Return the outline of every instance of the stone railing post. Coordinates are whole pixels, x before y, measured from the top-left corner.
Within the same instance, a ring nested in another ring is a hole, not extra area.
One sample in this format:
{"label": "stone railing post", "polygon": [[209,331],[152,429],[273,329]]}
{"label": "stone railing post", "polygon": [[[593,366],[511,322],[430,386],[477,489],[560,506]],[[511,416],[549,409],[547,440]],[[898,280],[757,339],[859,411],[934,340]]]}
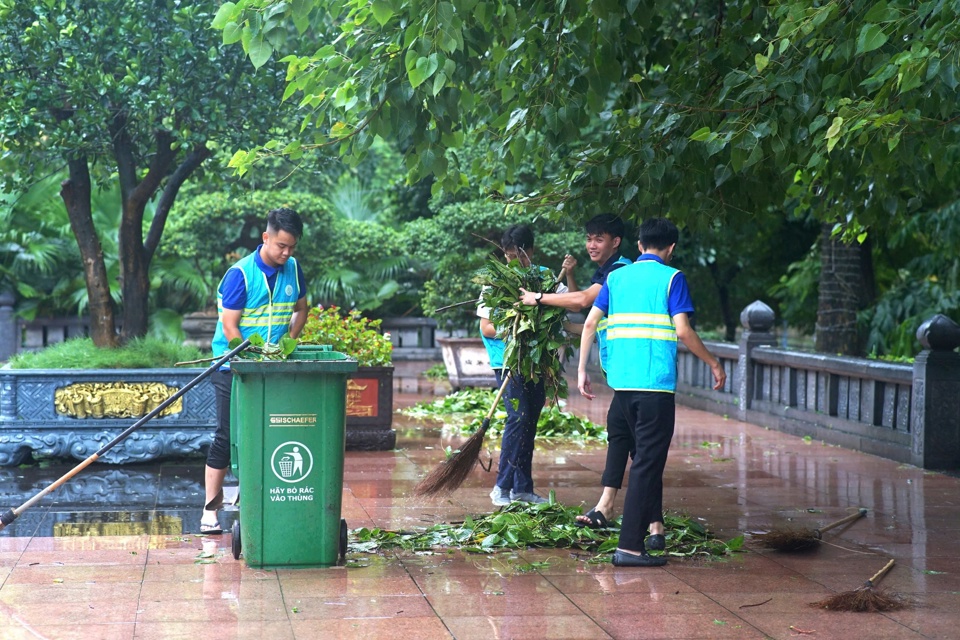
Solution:
{"label": "stone railing post", "polygon": [[761,301],[757,300],[750,304],[742,310],[740,317],[741,324],[744,329],[739,342],[739,352],[737,370],[739,383],[738,396],[738,418],[744,421],[753,398],[755,386],[758,382],[752,361],[752,350],[759,346],[775,346],[776,338],[773,328],[775,320],[775,314],[769,306]]}
{"label": "stone railing post", "polygon": [[918,329],[917,338],[924,349],[915,359],[913,372],[911,426],[912,434],[912,461],[916,466],[933,469],[960,469],[960,355],[955,350],[960,344],[960,325],[942,314],[937,314],[923,323]]}
{"label": "stone railing post", "polygon": [[0,362],[4,362],[8,360],[19,351],[19,336],[17,319],[14,312],[15,297],[10,291],[0,292]]}

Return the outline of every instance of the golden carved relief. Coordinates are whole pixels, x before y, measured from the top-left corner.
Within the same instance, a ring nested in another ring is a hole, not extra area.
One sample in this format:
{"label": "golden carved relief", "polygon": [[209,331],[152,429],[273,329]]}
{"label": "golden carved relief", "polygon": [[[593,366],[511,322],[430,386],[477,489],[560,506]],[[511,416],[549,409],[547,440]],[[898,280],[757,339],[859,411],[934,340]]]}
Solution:
{"label": "golden carved relief", "polygon": [[[58,538],[69,537],[87,541],[94,540],[90,546],[81,544],[80,548],[98,548],[94,536],[142,536],[146,535],[161,536],[179,535],[183,533],[183,521],[180,517],[158,514],[153,519],[145,521],[122,521],[127,519],[136,520],[136,515],[129,512],[117,512],[113,517],[119,521],[101,522],[66,522],[54,523],[54,536]],[[64,542],[64,550],[79,550],[75,544],[68,547],[68,543]],[[145,548],[156,547],[147,541]],[[96,513],[86,516],[96,520]]]}
{"label": "golden carved relief", "polygon": [[[78,383],[59,388],[55,391],[54,400],[55,409],[58,414],[82,419],[87,418],[115,418],[142,417],[154,409],[179,389],[157,382],[133,383],[113,382],[111,383]],[[180,413],[183,409],[181,398],[159,413],[161,417]]]}

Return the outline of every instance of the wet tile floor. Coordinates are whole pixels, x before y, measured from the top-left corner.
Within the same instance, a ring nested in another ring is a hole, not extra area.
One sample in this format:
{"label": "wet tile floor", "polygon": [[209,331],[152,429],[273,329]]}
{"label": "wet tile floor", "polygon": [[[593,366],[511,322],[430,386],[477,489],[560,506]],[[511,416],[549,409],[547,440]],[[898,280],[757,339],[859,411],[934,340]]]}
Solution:
{"label": "wet tile floor", "polygon": [[[585,562],[590,555],[572,550],[528,550],[479,556],[460,552],[349,554],[350,566],[321,569],[253,570],[231,556],[231,535],[197,537],[203,465],[199,461],[87,469],[0,533],[0,639],[172,639],[455,638],[459,639],[662,638],[801,638],[820,639],[957,638],[960,625],[960,479],[793,437],[707,413],[681,408],[665,477],[665,507],[699,518],[721,539],[747,534],[746,551],[723,561],[705,563],[676,558],[663,568],[629,569]],[[488,512],[493,475],[478,469],[460,491],[445,499],[424,500],[411,497],[412,486],[441,459],[446,440],[434,429],[397,416],[398,444],[394,452],[347,452],[341,513],[351,528],[411,529]],[[534,461],[538,491],[554,490],[561,503],[593,506],[604,461],[603,445],[539,445]],[[910,599],[913,606],[895,613],[837,613],[810,608],[807,603],[859,587],[891,558],[897,562],[879,585]],[[748,534],[788,523],[813,530],[862,507],[870,509],[866,518],[824,534],[824,541],[812,552],[794,555],[764,550]],[[67,471],[69,467],[38,469],[0,469],[2,509],[17,506]],[[608,398],[605,394],[592,403],[573,397],[570,408],[601,422]],[[417,394],[401,393],[397,406],[418,400]],[[225,525],[236,513],[224,512]]]}

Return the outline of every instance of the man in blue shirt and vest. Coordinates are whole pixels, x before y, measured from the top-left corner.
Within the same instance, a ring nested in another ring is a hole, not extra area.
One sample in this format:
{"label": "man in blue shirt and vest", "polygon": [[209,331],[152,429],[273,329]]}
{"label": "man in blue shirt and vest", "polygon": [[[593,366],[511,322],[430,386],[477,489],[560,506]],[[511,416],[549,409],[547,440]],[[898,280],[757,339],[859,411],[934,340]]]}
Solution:
{"label": "man in blue shirt and vest", "polygon": [[[260,335],[266,343],[276,344],[287,334],[294,338],[298,337],[306,322],[308,310],[303,272],[292,255],[302,235],[303,224],[299,215],[291,209],[279,208],[268,212],[266,230],[262,235],[263,244],[229,268],[218,286],[217,295],[219,319],[212,343],[212,350],[215,358],[229,351],[229,342],[236,338],[245,339],[254,334]],[[208,452],[205,473],[205,505],[199,530],[207,535],[223,533],[216,514],[223,502],[223,483],[230,460],[230,416],[231,374],[227,365],[212,375],[216,396],[217,426],[213,441]]]}
{"label": "man in blue shirt and vest", "polygon": [[611,273],[597,297],[585,323],[581,341],[577,384],[581,394],[590,399],[594,397],[586,367],[597,326],[605,315],[607,320],[607,383],[614,391],[613,404],[619,406],[633,430],[636,452],[631,466],[618,547],[613,557],[614,566],[663,566],[667,558],[650,556],[644,544],[649,522],[651,535],[663,536],[663,472],[674,429],[677,374],[676,353],[678,338],[695,355],[710,367],[715,381],[714,389],[722,389],[727,376],[717,358],[710,353],[689,322],[694,309],[683,273],[669,266],[680,233],[673,223],[663,218],[652,218],[641,223],[639,245],[641,255],[635,263]]}

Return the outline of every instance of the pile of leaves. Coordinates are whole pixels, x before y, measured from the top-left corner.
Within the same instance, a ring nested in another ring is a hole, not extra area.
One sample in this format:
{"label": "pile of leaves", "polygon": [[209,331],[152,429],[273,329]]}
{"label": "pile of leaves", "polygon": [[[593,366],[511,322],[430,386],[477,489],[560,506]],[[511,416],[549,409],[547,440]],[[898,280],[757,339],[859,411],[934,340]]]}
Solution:
{"label": "pile of leaves", "polygon": [[[573,548],[586,550],[597,554],[593,561],[604,562],[610,559],[602,555],[616,550],[619,539],[619,519],[608,529],[593,529],[577,526],[575,519],[581,512],[581,507],[567,507],[557,502],[551,490],[548,502],[538,505],[515,502],[491,514],[467,519],[463,523],[439,524],[419,531],[396,531],[361,528],[351,532],[350,552],[373,553],[383,549],[394,548],[420,552],[446,548],[457,548],[467,552],[488,553],[499,550],[534,548]],[[726,543],[717,539],[704,526],[687,516],[666,514],[664,519],[666,546],[664,554],[673,557],[694,557],[716,559],[740,550],[743,544],[742,535]]]}
{"label": "pile of leaves", "polygon": [[[434,400],[423,401],[400,411],[405,415],[419,419],[435,420],[453,428],[466,435],[476,432],[495,398],[493,391],[483,389],[465,389]],[[548,404],[541,413],[537,427],[537,438],[556,438],[589,440],[605,438],[605,428],[587,419],[565,411],[557,404]],[[501,435],[506,413],[501,406],[491,420],[489,432],[496,436]]]}
{"label": "pile of leaves", "polygon": [[557,284],[549,271],[538,266],[523,267],[517,259],[506,264],[491,258],[476,275],[473,281],[482,286],[481,301],[491,312],[490,319],[497,328],[497,337],[505,341],[504,364],[511,374],[526,381],[539,382],[542,378],[548,397],[561,398],[567,396],[567,385],[563,376],[559,350],[565,342],[562,331],[566,311],[558,307],[517,305],[521,296],[520,289],[536,292],[554,292]]}

